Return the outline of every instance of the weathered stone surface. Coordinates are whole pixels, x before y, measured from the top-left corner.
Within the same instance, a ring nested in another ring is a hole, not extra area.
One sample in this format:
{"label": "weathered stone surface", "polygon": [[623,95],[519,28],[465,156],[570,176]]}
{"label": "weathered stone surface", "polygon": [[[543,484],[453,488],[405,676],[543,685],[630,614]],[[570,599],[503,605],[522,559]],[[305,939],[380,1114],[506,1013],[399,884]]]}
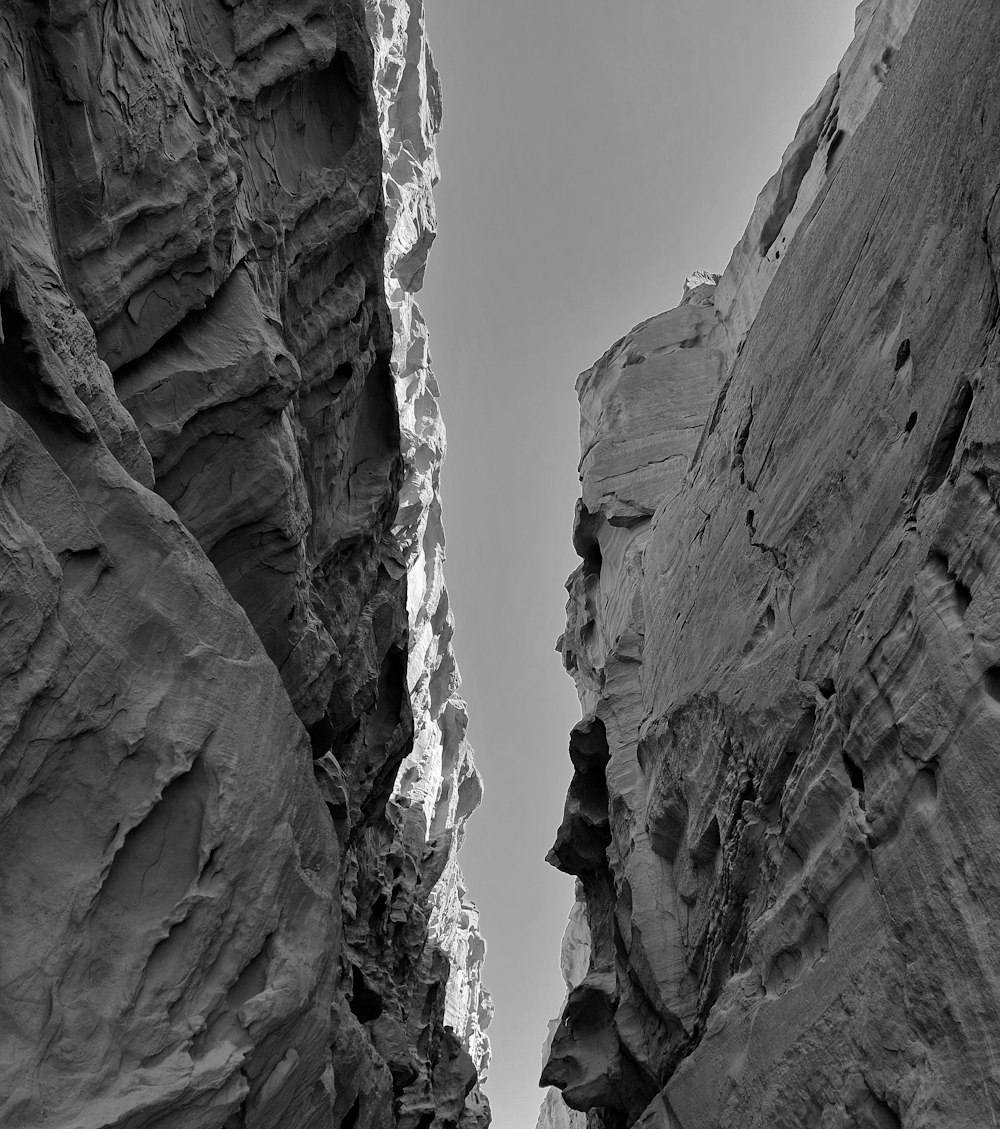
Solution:
{"label": "weathered stone surface", "polygon": [[[1000,1077],[993,1049],[999,970],[992,941],[1000,906],[988,865],[999,836],[1000,784],[993,767],[1000,573],[995,560],[999,481],[997,194],[1000,187],[1000,13],[972,0],[927,0],[916,6],[865,3],[834,94],[799,129],[821,140],[793,201],[778,199],[806,165],[800,135],[713,294],[717,320],[705,343],[724,357],[708,399],[700,439],[683,450],[687,473],[665,475],[650,520],[613,509],[650,485],[643,455],[611,494],[584,457],[576,542],[585,563],[572,578],[563,656],[580,689],[585,718],[570,740],[575,776],[552,859],[582,881],[594,947],[586,979],[570,994],[543,1077],[595,1126],[706,1129],[821,1126],[825,1129],[991,1125],[1000,1106]],[[839,96],[861,83],[837,113],[851,123],[818,185],[808,187]],[[584,427],[618,439],[618,417],[602,417],[584,400]],[[800,218],[775,267],[763,265],[797,213]],[[784,219],[774,242],[761,236],[780,202]],[[691,411],[686,391],[678,398],[678,418]],[[632,450],[652,442],[641,429]]]}
{"label": "weathered stone surface", "polygon": [[392,874],[402,871],[386,889],[395,926],[388,949],[369,951],[361,963],[376,980],[392,966],[395,985],[406,983],[405,1016],[409,1043],[416,1048],[417,1073],[397,1095],[399,1126],[440,1129],[457,1121],[465,1129],[486,1129],[490,1108],[479,1088],[490,1060],[486,1034],[493,1006],[481,983],[485,945],[479,933],[477,907],[469,900],[457,856],[467,819],[481,801],[482,785],[465,735],[468,722],[452,641],[453,622],[443,575],[444,547],[439,478],[446,447],[425,323],[415,299],[436,228],[432,189],[439,175],[434,145],[441,114],[438,80],[425,34],[423,0],[369,5],[369,27],[375,44],[377,96],[384,149],[384,187],[390,235],[384,260],[385,284],[394,330],[392,360],[405,469],[394,532],[407,579],[409,656],[406,683],[414,721],[413,744],[399,768],[390,805]]}
{"label": "weathered stone surface", "polygon": [[891,71],[897,53],[921,0],[862,0],[856,11],[855,37],[836,71],[800,122],[795,137],[784,152],[779,169],[761,191],[746,230],[720,280],[716,302],[725,328],[724,345],[730,365],[743,343],[785,253],[799,228],[809,226],[816,203],[822,201],[837,165],[850,149],[852,140]]}
{"label": "weathered stone surface", "polygon": [[[563,938],[560,953],[560,968],[566,990],[563,1009],[572,990],[581,984],[590,969],[591,941],[582,886],[577,883],[576,897]],[[560,1089],[550,1086],[543,1100],[536,1129],[586,1129],[586,1114],[567,1106]],[[551,1053],[553,1040],[559,1025],[559,1020],[553,1019],[549,1024],[548,1036],[542,1050],[543,1069]]]}
{"label": "weathered stone surface", "polygon": [[430,239],[406,234],[430,207],[433,153],[417,162],[418,205],[384,198],[414,127],[432,141],[439,113],[419,4],[319,0],[215,5],[176,0],[126,7],[100,0],[14,1],[0,13],[0,507],[3,692],[0,696],[0,1125],[214,1129],[484,1125],[489,1118],[475,1087],[485,1056],[475,911],[465,900],[453,854],[480,785],[452,714],[453,757],[441,775],[459,797],[422,836],[411,834],[396,776],[411,753],[414,709],[426,729],[421,683],[430,651],[450,656],[450,626],[440,601],[407,601],[423,562],[410,544],[437,489],[396,511],[419,454],[401,431],[397,396],[413,337],[389,309],[385,292],[414,289]]}
{"label": "weathered stone surface", "polygon": [[600,362],[576,381],[581,407],[581,474],[583,504],[590,514],[600,514],[612,525],[629,525],[651,516],[662,497],[682,479],[698,439],[719,377],[722,357],[707,343],[716,322],[711,280],[707,279],[687,293],[681,307],[645,321],[614,345]]}

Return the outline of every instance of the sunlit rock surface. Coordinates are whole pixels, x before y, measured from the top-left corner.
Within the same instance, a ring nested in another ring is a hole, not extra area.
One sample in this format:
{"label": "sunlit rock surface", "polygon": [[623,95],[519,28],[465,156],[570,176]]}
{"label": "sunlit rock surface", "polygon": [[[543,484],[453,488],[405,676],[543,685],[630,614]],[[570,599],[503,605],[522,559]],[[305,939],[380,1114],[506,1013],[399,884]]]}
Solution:
{"label": "sunlit rock surface", "polygon": [[[489,1107],[478,1086],[489,1064],[489,1044],[484,1032],[492,1016],[492,1003],[481,982],[485,945],[479,932],[477,908],[469,899],[457,857],[466,821],[482,799],[482,785],[466,735],[468,720],[452,643],[453,621],[443,576],[444,546],[439,479],[446,446],[428,344],[427,328],[414,297],[420,288],[436,225],[432,188],[439,175],[434,146],[442,112],[438,79],[425,35],[423,0],[369,4],[369,23],[376,51],[376,88],[385,153],[384,186],[390,234],[385,261],[385,286],[394,326],[392,368],[398,401],[405,472],[394,530],[407,574],[409,622],[408,689],[415,726],[412,748],[399,769],[390,809],[394,834],[390,853],[412,859],[406,870],[417,875],[417,885],[392,889],[393,917],[412,932],[419,916],[423,950],[407,955],[405,965],[417,969],[408,1006],[410,1017],[426,1016],[426,1034],[414,1032],[410,1039],[437,1047],[403,1095],[404,1123],[419,1126],[443,1107],[458,1117],[463,1129],[481,1129],[489,1123]],[[377,977],[381,957],[376,951],[370,971]]]}
{"label": "sunlit rock surface", "polygon": [[[679,309],[636,328],[581,378],[583,495],[575,532],[582,565],[572,578],[562,655],[579,688],[584,716],[570,737],[574,776],[550,860],[582,882],[593,949],[585,978],[570,992],[541,1078],[596,1127],[659,1129],[923,1129],[994,1124],[1000,1100],[997,1040],[1000,895],[991,864],[1000,835],[1000,782],[994,755],[1000,676],[998,237],[1000,233],[1000,12],[972,0],[923,0],[920,6],[864,3],[844,65],[804,121],[721,279],[692,278]],[[656,382],[630,370],[657,364]]]}
{"label": "sunlit rock surface", "polygon": [[420,207],[383,199],[383,139],[439,117],[428,65],[420,7],[341,0],[116,5],[105,0],[14,1],[0,11],[0,464],[3,468],[0,741],[0,1125],[210,1129],[477,1125],[486,1120],[475,1082],[485,1055],[475,915],[454,872],[453,845],[479,791],[463,744],[439,777],[461,795],[430,834],[411,831],[397,779],[427,712],[418,683],[429,651],[451,652],[438,602],[408,600],[417,514],[405,496],[416,456],[396,400],[409,333],[388,308],[386,279],[409,251],[404,290],[414,288],[429,240],[406,232],[429,207],[430,176],[419,186]]}

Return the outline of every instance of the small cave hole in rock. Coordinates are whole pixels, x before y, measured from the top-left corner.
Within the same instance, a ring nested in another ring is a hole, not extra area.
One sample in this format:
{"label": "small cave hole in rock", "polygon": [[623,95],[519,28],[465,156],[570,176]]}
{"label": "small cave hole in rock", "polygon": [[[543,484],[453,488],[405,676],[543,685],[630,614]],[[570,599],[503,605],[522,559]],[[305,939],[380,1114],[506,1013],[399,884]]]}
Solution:
{"label": "small cave hole in rock", "polygon": [[817,688],[822,696],[826,699],[830,699],[836,692],[836,687],[834,681],[831,677],[825,677],[817,684]]}
{"label": "small cave hole in rock", "polygon": [[843,149],[843,144],[847,136],[844,130],[838,129],[834,133],[828,148],[827,155],[827,162],[826,167],[828,172],[832,170],[836,163]]}
{"label": "small cave hole in rock", "polygon": [[937,778],[940,765],[936,759],[929,762],[917,772],[911,785],[911,802],[920,805],[933,807],[937,802],[938,786]]}
{"label": "small cave hole in rock", "polygon": [[334,730],[328,716],[324,714],[320,719],[311,725],[308,729],[312,750],[313,758],[318,759],[325,755],[332,747],[334,736]]}
{"label": "small cave hole in rock", "polygon": [[842,755],[843,764],[848,775],[851,785],[863,800],[865,789],[864,773],[862,767],[854,762],[845,751]]}
{"label": "small cave hole in rock", "polygon": [[361,1096],[359,1095],[348,1112],[345,1116],[340,1125],[339,1129],[355,1129],[360,1115],[361,1100]]}
{"label": "small cave hole in rock", "polygon": [[945,480],[955,455],[962,432],[973,402],[973,392],[969,382],[962,382],[942,422],[933,446],[923,484],[923,493],[933,494]]}
{"label": "small cave hole in rock", "polygon": [[995,665],[986,669],[983,674],[983,685],[986,692],[993,700],[1000,702],[1000,666]]}
{"label": "small cave hole in rock", "polygon": [[900,344],[896,353],[894,370],[897,372],[904,366],[911,355],[911,348],[910,339],[904,338]]}
{"label": "small cave hole in rock", "polygon": [[382,1015],[384,1008],[382,996],[372,987],[360,969],[354,965],[353,972],[352,997],[350,1005],[352,1011],[361,1024],[373,1021]]}
{"label": "small cave hole in rock", "polygon": [[972,478],[977,484],[977,486],[992,498],[988,474],[983,469],[978,469],[972,472]]}
{"label": "small cave hole in rock", "polygon": [[918,418],[918,414],[916,411],[912,411],[907,418],[904,429],[905,433],[910,433],[915,426]]}
{"label": "small cave hole in rock", "polygon": [[27,319],[22,313],[14,289],[7,289],[0,294],[0,401],[17,414],[34,430],[41,441],[51,452],[64,451],[75,430],[72,420],[67,410],[46,383],[40,367],[37,348],[32,338],[32,330]]}
{"label": "small cave hole in rock", "polygon": [[343,363],[338,365],[328,382],[328,387],[331,393],[335,395],[339,394],[351,380],[353,372],[351,363]]}
{"label": "small cave hole in rock", "polygon": [[602,553],[596,539],[589,548],[585,561],[585,570],[588,575],[600,576],[603,563]]}
{"label": "small cave hole in rock", "polygon": [[0,334],[3,339],[0,343],[0,399],[15,411],[19,411],[18,404],[18,389],[32,378],[31,368],[27,358],[27,323],[16,306],[12,292],[2,292],[0,296]]}

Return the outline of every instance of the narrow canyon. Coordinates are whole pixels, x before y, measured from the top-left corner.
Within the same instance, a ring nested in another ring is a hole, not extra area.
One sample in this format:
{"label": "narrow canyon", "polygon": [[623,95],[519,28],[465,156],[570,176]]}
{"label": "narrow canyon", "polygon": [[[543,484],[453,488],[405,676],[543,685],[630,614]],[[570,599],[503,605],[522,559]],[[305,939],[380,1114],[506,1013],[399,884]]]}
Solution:
{"label": "narrow canyon", "polygon": [[570,735],[572,780],[549,862],[576,878],[577,900],[562,949],[567,999],[544,1050],[542,1129],[982,1129],[1000,1124],[1000,1075],[994,1050],[1000,1014],[1000,886],[992,863],[1000,837],[1000,430],[1000,205],[1000,9],[976,0],[868,0],[857,9],[855,40],[800,124],[724,272],[689,277],[679,307],[639,324],[579,378],[582,492],[573,529],[580,565],[570,578],[562,659],[578,690],[583,716]]}
{"label": "narrow canyon", "polygon": [[[488,1129],[491,997],[483,985],[485,944],[458,854],[483,788],[468,739],[445,579],[441,476],[446,441],[419,294],[433,238],[442,94],[418,0],[4,0],[0,31],[0,1129]],[[548,859],[577,893],[561,950],[565,1000],[544,1045],[538,1129],[977,1129],[1000,1125],[1000,881],[992,866],[1000,831],[1000,89],[1000,8],[986,0],[862,0],[845,57],[803,117],[725,270],[677,279],[680,305],[636,325],[579,378],[581,460],[562,662],[577,686],[582,717],[569,735],[568,796]]]}

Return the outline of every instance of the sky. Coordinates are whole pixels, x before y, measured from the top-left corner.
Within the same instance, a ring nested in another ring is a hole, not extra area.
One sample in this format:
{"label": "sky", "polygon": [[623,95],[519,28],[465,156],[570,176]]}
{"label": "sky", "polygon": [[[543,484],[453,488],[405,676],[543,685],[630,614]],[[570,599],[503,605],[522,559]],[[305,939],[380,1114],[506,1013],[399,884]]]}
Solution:
{"label": "sky", "polygon": [[680,302],[684,278],[696,268],[722,272],[762,189],[804,113],[838,63],[853,34],[854,5],[847,0],[426,0],[428,32],[443,87],[444,123],[438,149],[443,178],[436,192],[439,228],[420,301],[427,319],[449,443],[442,488],[448,551],[447,580],[456,621],[455,645],[471,720],[469,734],[485,784],[485,803],[471,819],[461,860],[488,945],[485,980],[496,1002],[488,1086],[496,1129],[534,1129],[542,1092],[536,1087],[547,1023],[560,1008],[559,944],[573,897],[573,880],[543,863],[558,826],[570,777],[567,734],[580,715],[574,689],[553,647],[564,625],[565,579],[577,564],[570,543],[580,445],[574,379],[633,325]]}

